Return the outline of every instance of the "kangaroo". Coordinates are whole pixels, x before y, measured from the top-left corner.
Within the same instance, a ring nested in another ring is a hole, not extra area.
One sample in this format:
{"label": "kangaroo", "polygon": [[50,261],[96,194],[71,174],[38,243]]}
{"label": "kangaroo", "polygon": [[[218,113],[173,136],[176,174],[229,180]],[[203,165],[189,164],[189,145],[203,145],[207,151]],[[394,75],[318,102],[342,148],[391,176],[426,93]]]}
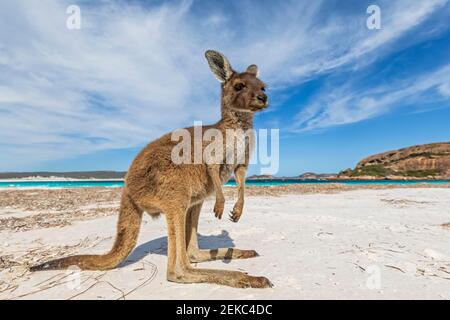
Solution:
{"label": "kangaroo", "polygon": [[[158,217],[161,213],[165,213],[168,235],[168,245],[167,280],[180,283],[212,283],[240,288],[264,288],[273,286],[267,278],[260,276],[251,276],[243,272],[196,268],[191,267],[191,262],[197,263],[219,259],[244,259],[258,256],[255,250],[244,250],[233,248],[222,248],[207,250],[200,250],[197,240],[197,228],[200,213],[204,199],[215,192],[216,198],[214,209],[215,216],[220,219],[224,210],[224,197],[221,185],[234,173],[238,188],[238,199],[229,218],[236,223],[241,218],[244,202],[244,190],[245,178],[249,161],[249,154],[242,163],[210,164],[205,163],[195,164],[175,164],[171,158],[171,152],[176,144],[169,133],[150,143],[134,159],[126,175],[121,201],[115,242],[110,252],[102,255],[76,255],[50,261],[30,268],[31,271],[64,269],[74,265],[83,270],[106,270],[115,268],[126,259],[136,245],[143,213],[146,212],[153,217]],[[213,128],[225,134],[226,129],[252,130],[254,113],[265,109],[268,105],[268,99],[265,93],[265,85],[258,77],[258,66],[250,65],[243,74],[234,71],[226,57],[219,52],[208,50],[205,55],[212,72],[221,83],[221,120],[211,126],[202,127],[203,132],[208,129]],[[193,127],[185,129],[193,133]]]}

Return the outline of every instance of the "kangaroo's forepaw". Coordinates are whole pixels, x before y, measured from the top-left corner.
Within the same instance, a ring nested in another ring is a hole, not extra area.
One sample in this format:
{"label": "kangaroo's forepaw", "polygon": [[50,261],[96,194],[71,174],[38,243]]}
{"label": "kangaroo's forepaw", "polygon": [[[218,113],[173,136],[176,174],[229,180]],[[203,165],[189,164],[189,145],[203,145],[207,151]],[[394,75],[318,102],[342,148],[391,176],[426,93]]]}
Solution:
{"label": "kangaroo's forepaw", "polygon": [[229,217],[230,221],[235,222],[235,223],[238,222],[242,214],[242,209],[237,208],[235,207],[230,213]]}
{"label": "kangaroo's forepaw", "polygon": [[224,202],[216,201],[214,208],[215,217],[219,219],[221,219],[223,214],[224,208]]}

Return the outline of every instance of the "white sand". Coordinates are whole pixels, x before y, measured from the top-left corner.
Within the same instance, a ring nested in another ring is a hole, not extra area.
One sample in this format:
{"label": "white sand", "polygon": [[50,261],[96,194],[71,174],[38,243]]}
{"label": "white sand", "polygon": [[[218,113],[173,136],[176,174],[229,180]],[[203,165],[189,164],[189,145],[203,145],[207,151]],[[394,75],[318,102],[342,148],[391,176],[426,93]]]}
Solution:
{"label": "white sand", "polygon": [[[81,285],[77,286],[77,278],[66,271],[52,271],[17,275],[15,268],[0,270],[0,281],[18,284],[15,290],[6,290],[0,293],[0,299],[29,298],[40,299],[118,299],[126,295],[127,299],[362,299],[450,299],[450,229],[440,226],[450,221],[450,189],[424,189],[360,190],[331,194],[289,195],[278,197],[247,197],[244,215],[237,225],[227,220],[217,221],[212,212],[213,201],[207,202],[203,209],[199,231],[201,235],[200,242],[202,247],[234,246],[245,249],[256,249],[261,257],[245,260],[205,262],[196,266],[246,271],[253,275],[264,275],[274,283],[275,287],[270,289],[239,289],[207,284],[178,284],[166,282],[166,243],[164,218],[154,221],[146,216],[137,247],[124,267],[107,272],[81,272]],[[77,222],[68,227],[40,229],[23,232],[0,232],[1,256],[49,246],[74,245],[86,238],[84,248],[78,249],[77,253],[102,253],[110,248],[115,230],[116,217],[105,217],[92,220]],[[226,207],[227,212],[233,207],[231,198]]]}

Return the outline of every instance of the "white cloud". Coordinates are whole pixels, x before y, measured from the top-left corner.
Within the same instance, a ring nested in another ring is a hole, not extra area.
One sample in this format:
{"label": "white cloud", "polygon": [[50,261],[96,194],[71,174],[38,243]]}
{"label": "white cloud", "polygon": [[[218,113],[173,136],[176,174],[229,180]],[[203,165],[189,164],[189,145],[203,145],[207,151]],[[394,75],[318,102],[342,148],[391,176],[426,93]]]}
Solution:
{"label": "white cloud", "polygon": [[450,81],[449,83],[441,84],[443,85],[439,86],[439,92],[445,97],[450,97]]}
{"label": "white cloud", "polygon": [[[1,19],[6,28],[1,27],[0,104],[1,115],[0,142],[3,155],[0,164],[4,168],[15,167],[17,163],[11,162],[19,156],[29,155],[24,162],[34,163],[44,160],[67,157],[104,149],[132,147],[142,143],[160,134],[171,126],[178,126],[191,117],[206,109],[211,95],[193,100],[192,88],[196,86],[211,93],[213,80],[208,75],[206,66],[191,40],[190,31],[183,18],[186,13],[186,4],[173,7],[167,5],[144,12],[135,7],[121,7],[117,5],[96,8],[82,7],[83,28],[79,31],[72,31],[65,28],[66,6],[57,1],[37,1],[21,2],[2,2]],[[215,112],[218,107],[211,105],[211,115]],[[207,79],[212,85],[201,86]],[[103,104],[92,103],[96,99]]]}
{"label": "white cloud", "polygon": [[[446,95],[446,90],[450,81],[450,65],[445,65],[437,70],[426,73],[416,78],[412,77],[405,80],[390,81],[390,83],[372,88],[368,88],[357,90],[358,84],[351,82],[344,86],[329,91],[325,90],[321,93],[321,98],[308,106],[298,114],[296,120],[289,130],[301,132],[322,129],[334,126],[353,123],[372,118],[388,112],[398,107],[405,106],[421,100],[424,105],[426,103],[448,101],[450,95]],[[425,93],[429,93],[434,89],[440,92],[441,96],[433,96],[433,94],[429,94],[427,98],[423,98]]]}
{"label": "white cloud", "polygon": [[[381,12],[385,18],[382,32],[370,34],[365,27],[366,12],[334,15],[327,6],[329,2],[315,1],[291,1],[275,2],[266,6],[256,6],[248,2],[238,1],[210,12],[194,12],[195,3],[187,1],[143,8],[122,2],[106,1],[94,5],[81,1],[82,30],[66,29],[66,11],[69,1],[35,0],[24,1],[4,0],[0,2],[0,171],[29,167],[44,161],[64,158],[106,149],[133,147],[144,143],[169,130],[192,123],[195,118],[209,123],[219,116],[218,95],[219,85],[210,74],[203,56],[205,49],[214,48],[222,51],[229,56],[233,65],[239,70],[251,63],[260,64],[262,77],[274,88],[289,86],[344,65],[360,66],[370,62],[369,55],[379,50],[424,20],[448,1],[444,0],[385,2]],[[336,118],[328,116],[322,123],[349,123],[345,99],[334,103]],[[375,112],[366,99],[363,110],[356,111],[363,118],[363,114]],[[315,119],[314,106],[307,110]]]}

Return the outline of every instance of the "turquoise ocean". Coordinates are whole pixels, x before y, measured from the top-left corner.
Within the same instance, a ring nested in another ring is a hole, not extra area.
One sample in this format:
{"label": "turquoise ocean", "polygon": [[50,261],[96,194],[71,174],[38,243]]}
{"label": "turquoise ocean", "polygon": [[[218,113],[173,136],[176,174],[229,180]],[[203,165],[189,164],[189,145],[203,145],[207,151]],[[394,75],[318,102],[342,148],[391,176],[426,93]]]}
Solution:
{"label": "turquoise ocean", "polygon": [[[328,180],[308,180],[286,179],[276,179],[272,180],[251,180],[246,182],[246,185],[253,186],[274,186],[300,184],[306,185],[309,184],[320,184],[339,183],[349,185],[359,185],[363,184],[376,185],[407,185],[424,183],[436,185],[445,184],[450,184],[450,180],[416,180],[412,181],[398,180],[357,180],[342,180],[338,181]],[[124,184],[123,180],[79,180],[75,181],[0,181],[0,188],[70,188],[103,187],[122,187]],[[228,186],[234,186],[237,184],[233,181],[231,181],[226,184]]]}

